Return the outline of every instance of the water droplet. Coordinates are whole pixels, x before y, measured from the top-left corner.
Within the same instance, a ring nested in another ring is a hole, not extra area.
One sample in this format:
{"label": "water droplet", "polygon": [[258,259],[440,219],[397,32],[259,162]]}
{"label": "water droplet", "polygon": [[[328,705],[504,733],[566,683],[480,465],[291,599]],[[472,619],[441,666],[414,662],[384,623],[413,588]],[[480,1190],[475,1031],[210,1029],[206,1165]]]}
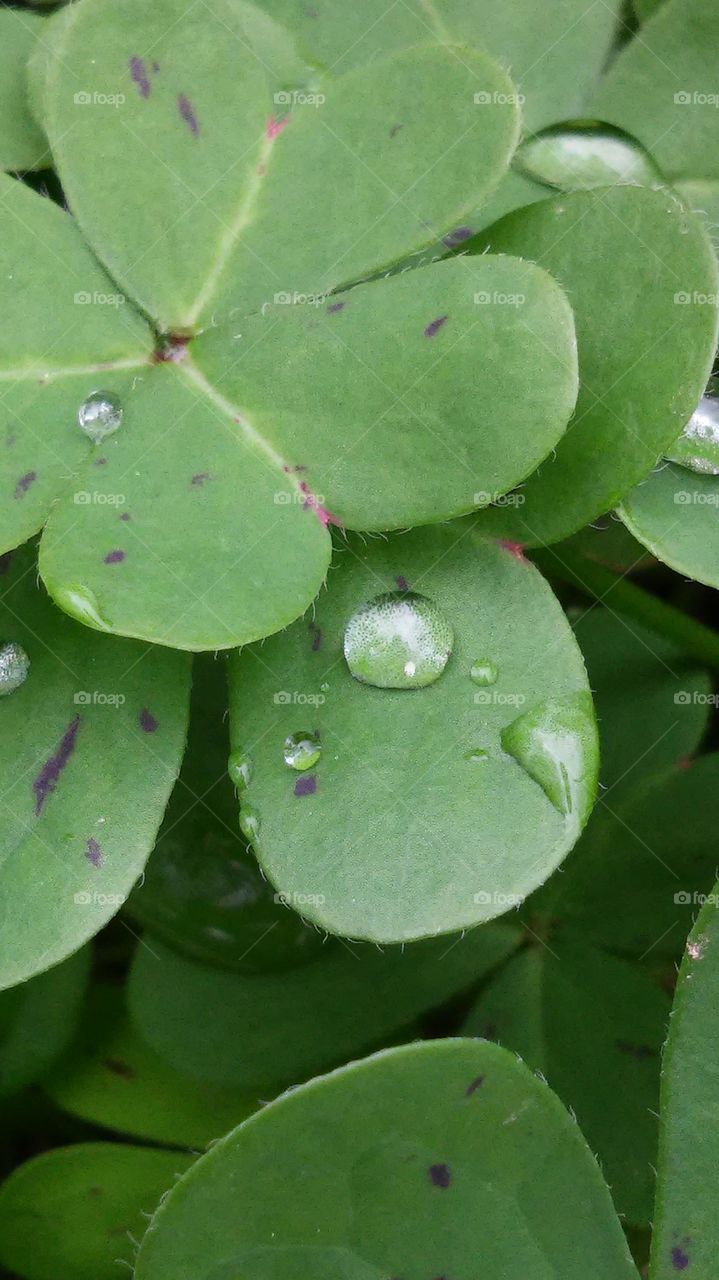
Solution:
{"label": "water droplet", "polygon": [[320,686],[320,690],[325,693],[329,691],[330,687],[329,683],[325,682],[323,682]]}
{"label": "water droplet", "polygon": [[719,378],[712,378],[696,409],[679,438],[667,453],[666,457],[688,469],[700,474],[719,476]]}
{"label": "water droplet", "polygon": [[429,685],[441,675],[452,651],[454,630],[436,605],[426,597],[415,593],[390,592],[379,596],[360,607],[351,617],[344,634],[344,655],[352,675],[359,681],[381,688],[411,689]]}
{"label": "water droplet", "polygon": [[585,823],[594,800],[598,767],[598,746],[592,699],[589,693],[577,693],[568,697],[540,702],[506,726],[501,732],[501,745],[542,789],[555,808],[568,819],[578,832]]}
{"label": "water droplet", "polygon": [[245,805],[240,808],[239,825],[240,829],[247,841],[251,843],[257,840],[259,833],[260,825],[259,816],[256,810],[249,805]]}
{"label": "water droplet", "polygon": [[80,407],[78,411],[78,424],[88,437],[96,444],[117,430],[122,423],[123,411],[118,399],[108,392],[97,391],[90,394]]}
{"label": "water droplet", "polygon": [[239,750],[230,754],[228,761],[228,774],[237,791],[245,790],[251,782],[253,771],[253,765],[249,756]]}
{"label": "water droplet", "polygon": [[465,754],[465,759],[471,762],[476,763],[489,759],[489,753],[485,750],[481,748],[477,748],[469,751]]}
{"label": "water droplet", "polygon": [[13,692],[23,684],[29,672],[30,662],[28,655],[19,644],[12,642],[0,647],[0,696],[4,696]]}
{"label": "water droplet", "polygon": [[107,632],[111,630],[111,626],[101,613],[94,593],[87,587],[77,584],[69,584],[62,586],[54,587],[51,593],[56,602],[64,611],[84,624],[99,630]]}
{"label": "water droplet", "polygon": [[320,759],[322,747],[315,733],[298,732],[286,737],[283,750],[285,764],[291,768],[299,771],[303,771],[314,767]]}
{"label": "water droplet", "polygon": [[542,184],[564,191],[593,188],[601,185],[626,184],[656,187],[662,184],[661,175],[650,157],[636,141],[618,129],[593,122],[579,121],[550,127],[526,139],[516,154],[514,164],[521,171]]}
{"label": "water droplet", "polygon": [[488,686],[496,683],[498,676],[498,671],[496,665],[488,659],[478,659],[472,665],[470,672],[470,677],[473,682],[480,686]]}

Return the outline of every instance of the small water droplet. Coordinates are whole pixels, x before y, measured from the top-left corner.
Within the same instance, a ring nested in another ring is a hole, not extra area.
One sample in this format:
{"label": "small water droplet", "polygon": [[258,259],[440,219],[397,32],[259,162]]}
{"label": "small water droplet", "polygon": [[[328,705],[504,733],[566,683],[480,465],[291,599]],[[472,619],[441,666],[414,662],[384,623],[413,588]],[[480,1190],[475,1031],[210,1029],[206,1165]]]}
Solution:
{"label": "small water droplet", "polygon": [[678,440],[666,454],[667,458],[696,473],[715,476],[719,474],[719,378],[714,377],[710,381],[697,407]]}
{"label": "small water droplet", "polygon": [[648,154],[632,137],[608,125],[584,121],[576,121],[550,127],[526,139],[517,152],[513,163],[517,169],[544,185],[563,191],[587,189],[605,185],[626,184],[656,187],[662,184],[661,175]]}
{"label": "small water droplet", "polygon": [[241,751],[231,752],[228,762],[228,773],[231,780],[238,791],[245,790],[251,782],[253,771],[253,765],[249,756]]}
{"label": "small water droplet", "polygon": [[30,660],[24,649],[18,643],[10,642],[0,647],[0,696],[4,696],[13,692],[23,684],[29,672]]}
{"label": "small water droplet", "polygon": [[256,810],[249,805],[245,805],[240,808],[239,824],[240,830],[249,843],[255,842],[259,834],[260,825],[259,816]]}
{"label": "small water droplet", "polygon": [[469,751],[465,754],[465,759],[471,762],[476,763],[489,759],[489,753],[485,750],[481,748],[477,748]]}
{"label": "small water droplet", "polygon": [[303,771],[314,767],[320,759],[322,747],[315,733],[297,732],[285,738],[283,752],[285,764],[292,769]]}
{"label": "small water droplet", "polygon": [[598,766],[598,746],[592,699],[589,693],[580,692],[568,697],[542,701],[507,725],[501,732],[501,745],[542,789],[555,808],[578,830],[584,825],[594,799]]}
{"label": "small water droplet", "polygon": [[322,682],[320,686],[320,690],[324,693],[326,693],[330,688],[330,684],[326,682]]}
{"label": "small water droplet", "polygon": [[122,423],[123,411],[118,399],[108,392],[97,391],[90,394],[80,407],[78,411],[78,424],[83,431],[94,443],[98,443],[117,430]]}
{"label": "small water droplet", "polygon": [[453,629],[439,608],[428,598],[416,593],[391,592],[376,597],[359,608],[348,621],[344,636],[344,655],[351,673],[358,681],[382,688],[412,689],[429,685],[441,675],[451,654],[453,643]]}
{"label": "small water droplet", "polygon": [[68,584],[63,586],[54,587],[51,593],[56,602],[64,611],[84,624],[105,632],[111,631],[111,627],[100,611],[96,597],[90,589],[80,584]]}
{"label": "small water droplet", "polygon": [[495,664],[491,660],[485,659],[478,659],[472,665],[470,672],[470,677],[473,682],[480,686],[490,686],[497,682],[498,674],[498,670]]}

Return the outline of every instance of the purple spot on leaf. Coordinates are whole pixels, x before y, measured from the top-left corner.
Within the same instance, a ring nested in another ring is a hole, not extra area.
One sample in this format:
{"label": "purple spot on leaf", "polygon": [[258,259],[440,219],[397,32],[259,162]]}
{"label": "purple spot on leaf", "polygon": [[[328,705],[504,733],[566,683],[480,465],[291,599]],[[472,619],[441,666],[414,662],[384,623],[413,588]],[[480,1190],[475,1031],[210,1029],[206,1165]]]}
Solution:
{"label": "purple spot on leaf", "polygon": [[124,522],[128,522],[131,518],[128,512],[121,513],[119,518]]}
{"label": "purple spot on leaf", "polygon": [[673,1246],[671,1253],[672,1266],[675,1270],[680,1271],[685,1270],[689,1265],[690,1260],[688,1255],[681,1246]]}
{"label": "purple spot on leaf", "polygon": [[427,325],[424,331],[424,336],[428,338],[434,337],[441,327],[444,325],[449,316],[445,315],[437,318]]}
{"label": "purple spot on leaf", "polygon": [[443,243],[450,248],[454,247],[462,243],[472,237],[473,233],[471,228],[467,226],[460,226],[449,233],[443,239]]}
{"label": "purple spot on leaf", "polygon": [[86,842],[85,858],[95,867],[98,868],[102,865],[103,860],[101,847],[95,839],[91,837]]}
{"label": "purple spot on leaf", "polygon": [[451,1182],[451,1172],[447,1164],[443,1163],[438,1163],[430,1166],[428,1173],[430,1180],[434,1186],[443,1189],[448,1188]]}
{"label": "purple spot on leaf", "polygon": [[194,112],[192,105],[189,100],[184,94],[179,94],[177,101],[178,109],[181,117],[188,126],[191,132],[195,137],[199,135],[199,124]]}
{"label": "purple spot on leaf", "polygon": [[125,560],[126,556],[125,551],[118,549],[114,549],[107,554],[104,558],[104,563],[109,565],[112,564],[119,563]]}
{"label": "purple spot on leaf", "polygon": [[19,478],[16,485],[14,495],[15,499],[19,499],[23,497],[37,478],[37,473],[34,471],[29,471]]}
{"label": "purple spot on leaf", "polygon": [[202,487],[206,481],[210,479],[210,473],[206,472],[197,473],[192,476],[191,485],[197,487]]}
{"label": "purple spot on leaf", "polygon": [[107,464],[107,457],[100,457],[95,460],[93,466],[98,467],[103,466]]}
{"label": "purple spot on leaf", "polygon": [[465,1092],[466,1097],[472,1096],[477,1090],[481,1088],[484,1083],[485,1077],[484,1075],[479,1075],[470,1083]]}
{"label": "purple spot on leaf", "polygon": [[67,764],[75,747],[77,734],[80,723],[80,716],[76,715],[66,730],[60,742],[57,750],[45,763],[32,785],[35,798],[35,815],[39,816],[49,796],[55,789],[60,776]]}
{"label": "purple spot on leaf", "polygon": [[328,313],[333,314],[337,313],[344,309],[345,303],[344,301],[339,301],[328,305],[327,309]]}
{"label": "purple spot on leaf", "polygon": [[296,797],[303,797],[309,795],[315,794],[317,787],[317,779],[315,775],[304,775],[297,779],[294,785],[294,793]]}
{"label": "purple spot on leaf", "polygon": [[142,708],[139,719],[140,726],[145,733],[154,733],[158,727],[158,721],[150,712],[147,708]]}
{"label": "purple spot on leaf", "polygon": [[308,629],[312,637],[311,648],[314,653],[320,650],[322,639],[322,630],[314,623],[308,623]]}
{"label": "purple spot on leaf", "polygon": [[144,60],[136,56],[130,57],[129,66],[132,79],[137,86],[140,94],[145,99],[149,97],[151,91],[151,87],[147,75]]}
{"label": "purple spot on leaf", "polygon": [[406,578],[402,575],[398,575],[395,580],[398,590],[402,592],[407,592],[410,590],[409,585]]}

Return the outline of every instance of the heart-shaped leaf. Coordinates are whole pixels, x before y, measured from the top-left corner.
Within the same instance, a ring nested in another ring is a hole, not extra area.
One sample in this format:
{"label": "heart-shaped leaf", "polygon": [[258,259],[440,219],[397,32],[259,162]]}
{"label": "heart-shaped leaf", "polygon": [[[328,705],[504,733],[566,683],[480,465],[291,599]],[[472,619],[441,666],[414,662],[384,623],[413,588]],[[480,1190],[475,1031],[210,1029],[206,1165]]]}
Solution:
{"label": "heart-shaped leaf", "polygon": [[[205,1081],[267,1095],[267,1086],[296,1084],[353,1056],[382,1044],[407,1028],[420,1016],[473,986],[514,951],[518,941],[518,932],[498,925],[470,932],[464,939],[428,940],[405,949],[397,947],[382,953],[371,947],[345,947],[332,951],[327,957],[285,973],[249,976],[222,973],[177,956],[155,941],[137,951],[130,979],[130,1009],[143,1038],[173,1067]],[[204,1034],[196,1035],[201,1021]]]}
{"label": "heart-shaped leaf", "polygon": [[94,635],[54,608],[37,584],[31,547],[2,563],[1,636],[30,667],[23,684],[2,699],[2,775],[5,783],[0,908],[0,987],[10,986],[52,966],[77,949],[116,912],[138,876],[152,846],[178,768],[185,740],[190,668],[185,656]]}
{"label": "heart-shaped leaf", "polygon": [[111,1143],[88,1143],[54,1149],[23,1163],[0,1188],[0,1263],[29,1280],[117,1280],[119,1260],[131,1267],[139,1238],[146,1228],[146,1218],[179,1174],[189,1168],[193,1158],[178,1152],[165,1152]]}
{"label": "heart-shaped leaf", "polygon": [[648,148],[667,178],[719,178],[719,119],[716,74],[716,10],[712,0],[668,0],[641,26],[641,33],[624,48],[607,72],[590,104],[591,115],[627,130]]}
{"label": "heart-shaped leaf", "polygon": [[565,1105],[571,1108],[608,1181],[618,1213],[637,1226],[652,1220],[659,1092],[660,1058],[671,1002],[651,971],[577,944],[552,940],[547,946],[529,946],[507,964],[478,999],[464,1025],[464,1034],[489,1036],[520,1055],[527,1064],[542,1073]]}
{"label": "heart-shaped leaf", "polygon": [[485,516],[489,528],[527,544],[558,541],[614,506],[652,467],[681,431],[704,391],[716,350],[718,285],[716,263],[709,240],[698,222],[671,193],[622,186],[569,194],[540,202],[509,215],[479,238],[495,252],[530,256],[548,269],[566,289],[574,311],[579,351],[580,391],[575,414],[552,459],[547,460],[522,489],[523,505],[501,507]]}
{"label": "heart-shaped leaf", "polygon": [[681,574],[714,587],[719,587],[719,523],[716,516],[719,503],[719,480],[716,476],[699,474],[683,466],[664,462],[643,482],[626,495],[619,509],[619,513],[632,534],[658,558]]}
{"label": "heart-shaped leaf", "polygon": [[[574,843],[592,806],[597,766],[596,731],[585,672],[564,614],[536,571],[509,549],[477,536],[473,520],[369,543],[351,540],[333,568],[328,591],[319,598],[313,623],[302,622],[257,649],[245,648],[231,663],[231,730],[234,746],[250,757],[252,776],[240,799],[261,865],[277,888],[311,920],[335,933],[387,942],[451,931],[500,915],[549,875]],[[389,653],[390,682],[411,687],[378,687],[353,679],[346,659],[356,631],[361,655],[366,633],[370,663],[383,645],[382,601],[392,592],[390,603],[399,610],[397,650]],[[299,774],[285,764],[284,743],[294,734],[310,734],[322,747],[317,768]],[[434,654],[447,669],[428,687],[411,688],[415,676],[426,685],[425,667]],[[380,608],[376,650],[371,618]],[[391,674],[393,652],[399,656],[399,676]],[[424,631],[427,609],[437,632]],[[358,625],[345,634],[354,614]]]}
{"label": "heart-shaped leaf", "polygon": [[651,1280],[674,1280],[679,1271],[700,1277],[712,1275],[719,1246],[714,1188],[718,1155],[717,1138],[719,1115],[717,1111],[716,1065],[719,1042],[716,1014],[719,990],[719,886],[715,886],[689,937],[679,978],[664,1058],[657,1204],[650,1271]]}
{"label": "heart-shaped leaf", "polygon": [[551,1092],[510,1054],[494,1045],[449,1039],[386,1051],[293,1091],[250,1119],[197,1163],[164,1201],[140,1249],[136,1280],[206,1280],[251,1275],[258,1280],[337,1280],[381,1280],[389,1276],[450,1277],[477,1274],[477,1259],[487,1274],[509,1280],[584,1279],[589,1272],[598,1280],[629,1280],[636,1275],[606,1188],[579,1130]]}
{"label": "heart-shaped leaf", "polygon": [[123,999],[114,987],[101,985],[91,992],[78,1042],[59,1068],[45,1083],[44,1092],[63,1110],[91,1124],[152,1142],[203,1149],[257,1109],[260,1101],[250,1094],[193,1079],[174,1069],[145,1043],[125,1011]]}
{"label": "heart-shaped leaf", "polygon": [[44,41],[46,21],[43,17],[30,11],[16,8],[1,8],[0,13],[0,168],[14,170],[36,170],[47,166],[50,160],[46,141],[31,112],[27,85],[27,63],[38,43]]}
{"label": "heart-shaped leaf", "polygon": [[22,984],[0,994],[0,1096],[10,1095],[41,1077],[65,1050],[73,1034],[89,972],[90,955],[87,949],[83,949],[60,965]]}

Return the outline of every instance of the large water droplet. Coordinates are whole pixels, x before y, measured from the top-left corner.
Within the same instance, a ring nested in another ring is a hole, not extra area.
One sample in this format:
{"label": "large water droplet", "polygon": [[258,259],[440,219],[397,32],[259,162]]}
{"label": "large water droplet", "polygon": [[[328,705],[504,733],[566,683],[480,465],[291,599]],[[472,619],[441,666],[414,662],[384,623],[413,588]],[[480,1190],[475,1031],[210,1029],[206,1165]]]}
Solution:
{"label": "large water droplet", "polygon": [[415,593],[390,592],[379,596],[360,607],[351,617],[344,634],[344,655],[352,675],[358,680],[382,688],[412,689],[429,685],[441,675],[451,654],[453,643],[453,629],[439,608],[430,599]]}
{"label": "large water droplet", "polygon": [[501,745],[542,789],[556,809],[572,822],[572,826],[580,830],[589,814],[594,799],[598,769],[598,747],[593,705],[590,694],[581,692],[568,697],[542,701],[501,730]]}
{"label": "large water droplet", "polygon": [[283,753],[285,763],[291,768],[302,772],[315,766],[320,759],[321,753],[321,744],[315,734],[304,732],[297,732],[287,737],[284,743]]}
{"label": "large water droplet", "polygon": [[123,411],[118,399],[108,392],[97,391],[90,394],[80,407],[78,411],[78,425],[94,443],[98,443],[118,429],[122,421]]}
{"label": "large water droplet", "polygon": [[620,130],[596,122],[580,121],[551,127],[526,139],[515,155],[514,165],[536,181],[559,190],[568,191],[620,183],[654,187],[661,185],[661,176],[650,157],[637,142]]}
{"label": "large water droplet", "polygon": [[699,474],[719,475],[719,378],[712,378],[695,411],[678,439],[666,455],[668,459]]}
{"label": "large water droplet", "polygon": [[255,842],[259,834],[260,826],[259,816],[256,810],[249,805],[245,805],[240,808],[239,823],[240,829],[247,841],[251,843]]}
{"label": "large water droplet", "polygon": [[487,659],[478,659],[472,665],[470,672],[470,678],[476,684],[484,687],[493,685],[497,681],[498,675],[498,670],[495,664]]}
{"label": "large water droplet", "polygon": [[99,630],[107,632],[111,630],[111,626],[103,616],[100,611],[96,597],[90,589],[80,584],[68,584],[63,586],[53,587],[51,594],[57,603],[64,611],[84,624]]}
{"label": "large water droplet", "polygon": [[231,780],[238,791],[246,790],[250,783],[253,772],[253,765],[249,755],[240,751],[231,752],[228,762],[228,773]]}
{"label": "large water droplet", "polygon": [[12,642],[0,647],[0,696],[4,696],[13,692],[23,684],[29,672],[30,662],[28,655],[19,644]]}

